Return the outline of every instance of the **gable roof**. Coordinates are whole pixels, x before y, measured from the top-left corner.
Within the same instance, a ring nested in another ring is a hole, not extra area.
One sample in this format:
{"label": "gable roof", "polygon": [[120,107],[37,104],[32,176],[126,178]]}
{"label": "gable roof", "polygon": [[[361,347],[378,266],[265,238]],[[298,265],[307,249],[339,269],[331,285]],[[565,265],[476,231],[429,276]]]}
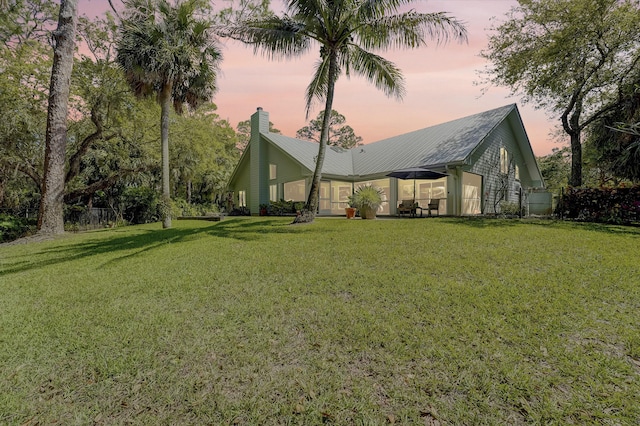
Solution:
{"label": "gable roof", "polygon": [[354,167],[358,174],[364,175],[382,172],[388,172],[398,169],[416,166],[429,167],[463,162],[494,128],[498,126],[517,106],[512,104],[408,133],[379,141],[361,147],[353,153]]}
{"label": "gable roof", "polygon": [[[522,124],[515,103],[505,106],[393,137],[346,150],[328,146],[322,172],[324,175],[361,176],[381,174],[404,168],[419,166],[437,169],[447,164],[455,164],[464,163],[471,154],[498,125],[510,114],[514,113],[521,128]],[[314,170],[318,147],[317,143],[297,139],[274,133],[261,133],[262,136],[310,171]],[[524,142],[529,143],[523,128],[522,132],[518,132],[520,136],[524,135]]]}
{"label": "gable roof", "polygon": [[[297,139],[274,133],[261,133],[262,136],[309,170],[310,172],[314,172],[319,147],[318,143]],[[353,169],[352,158],[350,150],[334,147],[327,147],[322,173],[326,175],[342,175],[344,176],[353,175]]]}

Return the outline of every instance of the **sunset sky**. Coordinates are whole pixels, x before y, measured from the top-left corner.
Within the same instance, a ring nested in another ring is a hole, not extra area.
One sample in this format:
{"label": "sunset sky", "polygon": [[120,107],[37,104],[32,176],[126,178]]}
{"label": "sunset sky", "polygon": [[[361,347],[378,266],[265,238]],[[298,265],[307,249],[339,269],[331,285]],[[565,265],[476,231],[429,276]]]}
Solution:
{"label": "sunset sky", "polygon": [[[561,147],[565,140],[555,140],[550,134],[559,122],[556,118],[551,118],[543,111],[535,110],[533,105],[523,105],[518,97],[510,97],[506,88],[490,87],[487,93],[483,94],[478,73],[488,64],[478,55],[486,46],[488,30],[492,23],[492,16],[501,21],[516,2],[512,0],[430,0],[415,2],[415,9],[420,12],[446,12],[466,24],[469,38],[468,43],[451,42],[438,46],[434,41],[422,49],[381,52],[382,56],[396,63],[405,76],[406,95],[401,102],[388,97],[361,78],[354,77],[349,80],[342,75],[336,86],[334,109],[345,115],[348,124],[368,143],[512,103],[517,103],[534,152],[538,156],[549,154],[553,147]],[[253,53],[252,49],[234,41],[223,40],[223,60],[218,80],[219,89],[213,101],[218,107],[218,113],[235,127],[239,121],[248,119],[259,106],[270,114],[270,120],[286,135],[295,136],[296,130],[307,124],[305,117],[305,92],[312,75],[319,48],[315,47],[305,56],[284,61],[270,61]],[[108,7],[108,0],[79,0],[79,13],[91,16],[103,13]],[[315,118],[322,107],[319,103],[311,112],[310,118]],[[277,0],[272,0],[273,5],[282,4]]]}

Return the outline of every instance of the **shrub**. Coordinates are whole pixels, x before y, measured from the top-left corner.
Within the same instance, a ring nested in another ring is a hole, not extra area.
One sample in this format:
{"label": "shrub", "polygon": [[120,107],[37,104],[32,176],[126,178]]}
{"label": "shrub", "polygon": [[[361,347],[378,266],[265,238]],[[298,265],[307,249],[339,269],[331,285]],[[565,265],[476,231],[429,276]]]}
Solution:
{"label": "shrub", "polygon": [[570,188],[563,194],[556,212],[561,216],[570,219],[593,222],[601,222],[622,224],[640,221],[640,185],[631,187],[609,188]]}
{"label": "shrub", "polygon": [[122,214],[124,219],[133,224],[139,224],[153,222],[159,220],[160,214],[160,201],[157,193],[153,189],[145,187],[129,187],[124,190],[121,198],[122,208]]}
{"label": "shrub", "polygon": [[506,215],[513,216],[518,215],[522,212],[521,211],[519,204],[514,202],[509,202],[504,201],[500,202],[500,210],[501,214]]}
{"label": "shrub", "polygon": [[219,207],[216,203],[198,204],[190,204],[185,200],[181,198],[174,199],[174,208],[172,212],[175,216],[204,216],[219,212]]}
{"label": "shrub", "polygon": [[278,201],[271,201],[267,209],[269,215],[280,215],[278,216],[296,214],[297,211],[301,211],[304,207],[305,203],[303,202],[294,202],[294,201],[282,199]]}
{"label": "shrub", "polygon": [[37,219],[35,218],[25,218],[4,214],[0,214],[0,243],[9,242],[28,235],[35,230]]}

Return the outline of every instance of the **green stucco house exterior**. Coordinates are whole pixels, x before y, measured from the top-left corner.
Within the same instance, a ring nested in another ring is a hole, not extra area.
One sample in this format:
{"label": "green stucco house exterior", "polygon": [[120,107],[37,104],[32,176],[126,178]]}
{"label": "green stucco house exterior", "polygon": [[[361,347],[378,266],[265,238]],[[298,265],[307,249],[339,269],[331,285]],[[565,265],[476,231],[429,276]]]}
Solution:
{"label": "green stucco house exterior", "polygon": [[[401,200],[414,200],[426,209],[430,200],[439,200],[439,214],[457,216],[497,213],[508,203],[519,203],[532,213],[543,214],[550,210],[550,202],[540,201],[540,193],[544,194],[544,183],[516,105],[513,104],[357,147],[348,150],[328,146],[322,173],[319,215],[343,215],[349,197],[358,186],[371,183],[383,189],[387,199],[377,214],[394,216]],[[307,197],[318,151],[318,144],[269,132],[269,114],[259,108],[251,117],[251,139],[229,181],[228,188],[233,198],[234,205],[248,208],[252,214],[258,214],[260,205],[281,199],[304,202]],[[420,167],[447,174],[439,180],[405,180],[387,177],[390,172],[411,167]]]}

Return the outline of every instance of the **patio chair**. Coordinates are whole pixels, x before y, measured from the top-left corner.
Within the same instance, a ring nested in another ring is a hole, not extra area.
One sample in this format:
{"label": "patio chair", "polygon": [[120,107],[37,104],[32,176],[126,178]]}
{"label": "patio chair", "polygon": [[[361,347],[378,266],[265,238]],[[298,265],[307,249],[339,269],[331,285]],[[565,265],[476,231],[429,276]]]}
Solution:
{"label": "patio chair", "polygon": [[436,215],[439,215],[439,209],[440,199],[431,199],[428,204],[428,216],[432,216],[431,211],[434,210],[436,211]]}
{"label": "patio chair", "polygon": [[418,204],[418,203],[413,200],[402,200],[397,210],[399,215],[403,215],[404,213],[408,213],[411,217],[415,217],[419,208],[420,211],[420,215],[422,218],[422,208]]}

